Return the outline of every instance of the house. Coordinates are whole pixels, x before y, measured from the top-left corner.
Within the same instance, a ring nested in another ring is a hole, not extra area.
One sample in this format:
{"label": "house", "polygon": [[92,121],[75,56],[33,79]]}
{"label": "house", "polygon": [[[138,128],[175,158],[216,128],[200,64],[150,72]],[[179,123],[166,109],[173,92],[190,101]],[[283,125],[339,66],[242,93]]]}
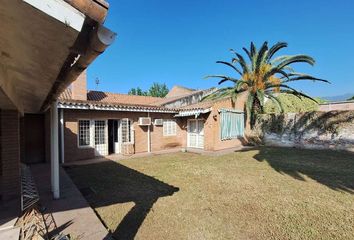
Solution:
{"label": "house", "polygon": [[[24,199],[28,197],[31,193],[24,193],[29,180],[22,172],[21,163],[30,163],[43,159],[46,154],[51,164],[51,185],[54,198],[60,198],[59,183],[59,163],[57,107],[56,100],[61,93],[65,89],[114,41],[116,34],[103,26],[108,10],[108,4],[103,0],[48,0],[44,1],[26,0],[12,0],[0,5],[0,158],[0,206],[13,200],[22,200],[21,204],[16,205],[19,209],[24,210]],[[47,112],[47,121],[50,128],[44,129],[44,112]],[[43,147],[47,142],[48,148]]]}
{"label": "house", "polygon": [[153,152],[169,149],[194,148],[215,151],[233,147],[240,145],[244,130],[243,97],[234,103],[228,98],[215,101],[201,101],[203,97],[213,92],[215,88],[204,90],[195,90],[177,86],[173,87],[165,98],[160,98],[144,96],[138,96],[86,90],[86,75],[84,72],[60,97],[58,103],[60,122],[61,162],[68,162],[115,154],[131,155],[136,153]]}

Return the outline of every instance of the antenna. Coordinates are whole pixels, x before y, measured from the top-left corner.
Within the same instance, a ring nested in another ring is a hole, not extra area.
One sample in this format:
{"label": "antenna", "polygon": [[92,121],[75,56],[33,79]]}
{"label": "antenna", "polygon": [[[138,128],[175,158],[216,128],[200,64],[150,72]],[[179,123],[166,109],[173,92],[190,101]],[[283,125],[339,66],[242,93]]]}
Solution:
{"label": "antenna", "polygon": [[97,76],[95,80],[96,87],[96,91],[98,88],[99,83],[100,85],[100,80]]}

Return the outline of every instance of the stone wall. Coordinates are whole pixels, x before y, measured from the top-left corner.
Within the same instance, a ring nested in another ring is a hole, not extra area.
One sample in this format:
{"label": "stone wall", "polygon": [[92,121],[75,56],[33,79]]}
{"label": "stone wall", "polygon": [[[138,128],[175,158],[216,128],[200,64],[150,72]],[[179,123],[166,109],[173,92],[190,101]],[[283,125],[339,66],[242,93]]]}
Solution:
{"label": "stone wall", "polygon": [[254,134],[263,144],[273,146],[284,146],[306,148],[343,150],[354,151],[354,111],[332,111],[328,112],[291,113],[285,114],[264,114],[258,116],[254,130]]}

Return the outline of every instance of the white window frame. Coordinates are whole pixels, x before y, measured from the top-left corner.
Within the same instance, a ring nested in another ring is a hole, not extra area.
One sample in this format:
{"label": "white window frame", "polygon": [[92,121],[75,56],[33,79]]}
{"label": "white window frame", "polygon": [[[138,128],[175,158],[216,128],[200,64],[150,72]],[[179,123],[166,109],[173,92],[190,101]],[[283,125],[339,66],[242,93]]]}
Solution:
{"label": "white window frame", "polygon": [[[132,119],[126,118],[122,118],[120,121],[120,139],[121,137],[120,142],[123,144],[133,144],[134,142],[134,128],[133,130],[134,121]],[[124,141],[123,133],[124,135],[123,122],[126,121],[128,122],[128,127],[130,124],[130,129],[128,130],[130,135],[130,141]]]}
{"label": "white window frame", "polygon": [[[177,134],[177,123],[175,119],[163,119],[163,136],[176,136]],[[170,130],[171,132],[168,131]]]}
{"label": "white window frame", "polygon": [[[87,119],[78,119],[77,124],[78,124],[78,128],[76,129],[78,129],[77,140],[77,144],[78,148],[90,148],[92,145],[92,131],[91,124],[92,126],[91,120]],[[89,144],[87,145],[81,145],[80,142],[80,133],[81,135],[80,128],[80,122],[82,121],[87,121],[88,123],[89,137],[88,135],[89,139]]]}

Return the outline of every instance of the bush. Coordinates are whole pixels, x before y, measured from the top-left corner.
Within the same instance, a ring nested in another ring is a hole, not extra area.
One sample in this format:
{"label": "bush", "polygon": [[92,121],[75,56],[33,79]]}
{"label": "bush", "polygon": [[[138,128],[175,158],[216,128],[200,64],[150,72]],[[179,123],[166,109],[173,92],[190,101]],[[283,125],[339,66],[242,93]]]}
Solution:
{"label": "bush", "polygon": [[[300,98],[291,94],[284,93],[280,93],[278,97],[285,113],[307,112],[316,111],[318,110],[318,103],[315,102],[310,99],[303,97]],[[272,100],[268,99],[265,104],[264,111],[266,113],[280,113],[280,110],[276,103],[275,104]]]}

